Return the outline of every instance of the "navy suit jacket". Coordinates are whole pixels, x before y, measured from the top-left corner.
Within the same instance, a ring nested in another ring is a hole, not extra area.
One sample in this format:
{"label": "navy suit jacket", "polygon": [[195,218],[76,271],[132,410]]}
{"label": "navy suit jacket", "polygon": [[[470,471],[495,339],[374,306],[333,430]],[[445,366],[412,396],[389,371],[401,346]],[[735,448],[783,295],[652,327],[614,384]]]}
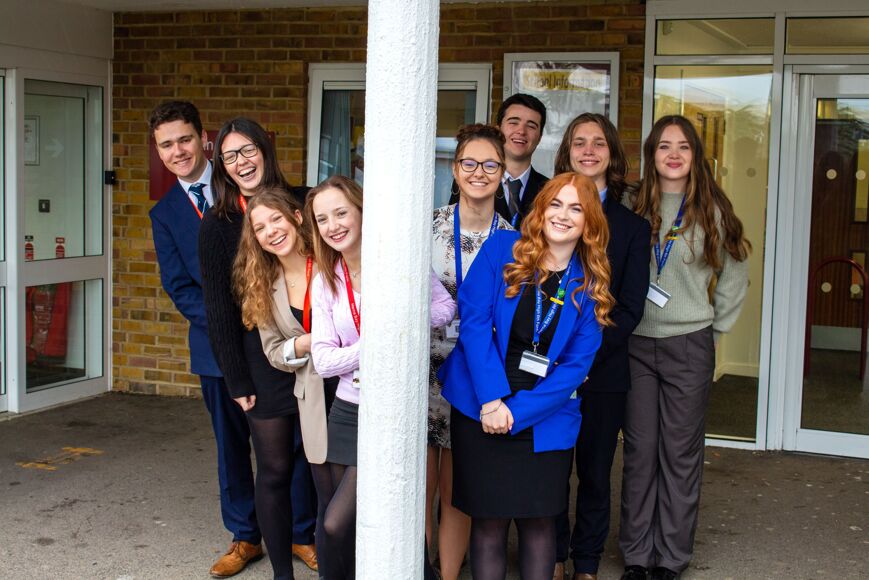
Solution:
{"label": "navy suit jacket", "polygon": [[188,334],[191,368],[193,374],[217,377],[222,376],[209,343],[198,255],[198,237],[201,220],[181,185],[177,182],[150,211],[154,244],[160,269],[162,286],[180,312],[190,323]]}
{"label": "navy suit jacket", "polygon": [[614,325],[604,329],[602,343],[589,373],[588,381],[582,385],[580,392],[627,392],[631,387],[628,351],[628,340],[642,318],[649,284],[650,250],[650,226],[648,221],[633,212],[614,199],[608,198],[604,205],[605,214],[609,224],[610,236],[607,252],[611,268],[610,291],[617,303],[610,313]]}
{"label": "navy suit jacket", "polygon": [[[544,175],[536,171],[532,166],[530,172],[528,181],[524,192],[519,204],[519,211],[520,219],[517,221],[515,229],[518,231],[522,220],[529,212],[536,196],[549,179]],[[508,223],[512,223],[509,208],[501,186],[496,194],[495,203],[495,209]],[[459,193],[452,193],[449,202],[449,206],[459,202]],[[453,180],[452,191],[457,191],[456,184]]]}
{"label": "navy suit jacket", "polygon": [[505,359],[513,320],[520,297],[506,298],[503,266],[513,261],[512,246],[519,236],[516,231],[498,230],[484,243],[458,293],[459,312],[461,316],[460,335],[456,346],[439,370],[438,375],[444,385],[442,394],[457,410],[477,421],[482,404],[501,398],[514,416],[513,434],[532,427],[535,452],[569,449],[575,445],[581,424],[580,399],[571,397],[588,372],[601,341],[601,329],[595,318],[593,300],[581,292],[575,296],[581,307],[581,313],[570,298],[582,275],[582,267],[574,257],[570,282],[566,290],[566,296],[547,355],[550,361],[547,377],[538,380],[533,389],[512,393],[505,371]]}

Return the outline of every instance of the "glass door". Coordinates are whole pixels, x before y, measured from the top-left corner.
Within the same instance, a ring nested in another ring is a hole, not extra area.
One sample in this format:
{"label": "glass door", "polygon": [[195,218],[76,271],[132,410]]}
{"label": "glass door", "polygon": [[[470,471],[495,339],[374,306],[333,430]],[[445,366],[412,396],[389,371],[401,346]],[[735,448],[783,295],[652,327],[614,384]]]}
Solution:
{"label": "glass door", "polygon": [[799,393],[792,391],[793,400],[791,422],[796,428],[794,441],[796,450],[869,458],[869,374],[867,370],[867,334],[869,330],[869,259],[869,220],[869,75],[803,75],[800,80],[799,123],[804,140],[798,148],[797,167],[803,167],[802,187],[797,194],[811,210],[807,235],[800,252],[806,288],[802,376]]}
{"label": "glass door", "polygon": [[16,231],[15,236],[16,288],[14,305],[16,316],[9,343],[17,345],[15,356],[16,412],[34,409],[106,390],[106,298],[108,290],[108,259],[104,251],[104,202],[106,189],[103,183],[105,120],[104,87],[24,78],[17,91],[21,105],[17,109],[22,144],[17,159]]}

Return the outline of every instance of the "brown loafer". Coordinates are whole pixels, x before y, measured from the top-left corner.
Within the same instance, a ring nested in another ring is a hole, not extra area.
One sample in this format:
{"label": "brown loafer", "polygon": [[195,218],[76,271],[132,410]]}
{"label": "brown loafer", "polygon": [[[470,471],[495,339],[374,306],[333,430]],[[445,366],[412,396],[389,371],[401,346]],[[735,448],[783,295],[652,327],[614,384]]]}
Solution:
{"label": "brown loafer", "polygon": [[565,566],[564,562],[556,562],[553,574],[553,580],[565,580]]}
{"label": "brown loafer", "polygon": [[308,545],[294,544],[292,546],[292,554],[298,557],[309,569],[316,571],[318,570],[318,562],[315,545],[313,544]]}
{"label": "brown loafer", "polygon": [[218,578],[226,578],[237,574],[243,570],[249,563],[260,559],[264,556],[261,544],[254,545],[244,541],[232,542],[227,552],[216,561],[210,570],[211,576]]}
{"label": "brown loafer", "polygon": [[597,574],[575,572],[573,580],[597,580]]}

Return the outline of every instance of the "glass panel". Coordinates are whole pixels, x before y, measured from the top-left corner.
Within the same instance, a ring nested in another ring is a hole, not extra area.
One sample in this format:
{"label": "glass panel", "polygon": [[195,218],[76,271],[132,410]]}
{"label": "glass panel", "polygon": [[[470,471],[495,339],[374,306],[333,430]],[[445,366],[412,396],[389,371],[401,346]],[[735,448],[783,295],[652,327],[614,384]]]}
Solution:
{"label": "glass panel", "polygon": [[732,55],[755,54],[772,54],[774,42],[774,19],[715,19],[711,20],[699,19],[697,20],[665,20],[657,22],[656,45],[656,53],[660,55]]}
{"label": "glass panel", "polygon": [[[334,174],[351,176],[361,184],[364,180],[364,90],[327,90],[323,92],[318,182]],[[448,202],[452,180],[451,163],[455,149],[455,135],[459,126],[475,121],[475,90],[438,90],[434,206],[438,207]]]}
{"label": "glass panel", "polygon": [[27,259],[43,260],[102,254],[102,201],[103,195],[102,174],[102,88],[27,80],[25,84],[24,157],[24,230]]}
{"label": "glass panel", "polygon": [[795,54],[869,54],[869,17],[857,18],[791,18],[787,20],[786,39],[786,53]]}
{"label": "glass panel", "polygon": [[706,423],[708,437],[755,440],[762,306],[763,272],[768,166],[772,69],[768,66],[668,66],[656,68],[655,93],[655,119],[667,114],[681,114],[693,123],[702,139],[717,181],[728,195],[753,247],[749,260],[749,290],[740,316],[731,332],[721,337],[717,348],[715,378],[710,397]]}
{"label": "glass panel", "polygon": [[865,374],[866,360],[861,348],[865,304],[860,261],[869,249],[869,224],[853,220],[853,193],[858,184],[857,171],[861,155],[861,142],[869,139],[869,99],[818,99],[815,123],[814,168],[812,187],[812,219],[810,239],[806,350],[800,428],[869,435],[869,383]]}
{"label": "glass panel", "polygon": [[81,380],[102,376],[103,372],[102,337],[103,312],[102,279],[26,287],[25,307],[26,343],[26,388],[29,392]]}

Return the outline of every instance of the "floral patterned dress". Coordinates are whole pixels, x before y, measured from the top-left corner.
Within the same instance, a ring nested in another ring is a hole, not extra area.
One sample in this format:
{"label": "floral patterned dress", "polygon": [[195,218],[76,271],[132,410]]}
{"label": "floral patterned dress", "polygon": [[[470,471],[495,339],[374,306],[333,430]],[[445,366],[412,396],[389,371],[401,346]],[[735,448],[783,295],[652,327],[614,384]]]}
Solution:
{"label": "floral patterned dress", "polygon": [[[436,376],[438,370],[457,342],[447,338],[445,328],[433,329],[431,333],[428,427],[428,445],[436,447],[451,448],[449,420],[451,406],[441,395],[442,386]],[[454,240],[454,217],[457,204],[437,208],[434,213],[432,231],[433,235],[432,266],[439,279],[455,301],[457,297]],[[462,229],[460,238],[462,274],[464,278],[483,243],[489,236],[488,227],[485,231],[475,232]],[[499,216],[497,229],[513,229],[509,223]]]}

